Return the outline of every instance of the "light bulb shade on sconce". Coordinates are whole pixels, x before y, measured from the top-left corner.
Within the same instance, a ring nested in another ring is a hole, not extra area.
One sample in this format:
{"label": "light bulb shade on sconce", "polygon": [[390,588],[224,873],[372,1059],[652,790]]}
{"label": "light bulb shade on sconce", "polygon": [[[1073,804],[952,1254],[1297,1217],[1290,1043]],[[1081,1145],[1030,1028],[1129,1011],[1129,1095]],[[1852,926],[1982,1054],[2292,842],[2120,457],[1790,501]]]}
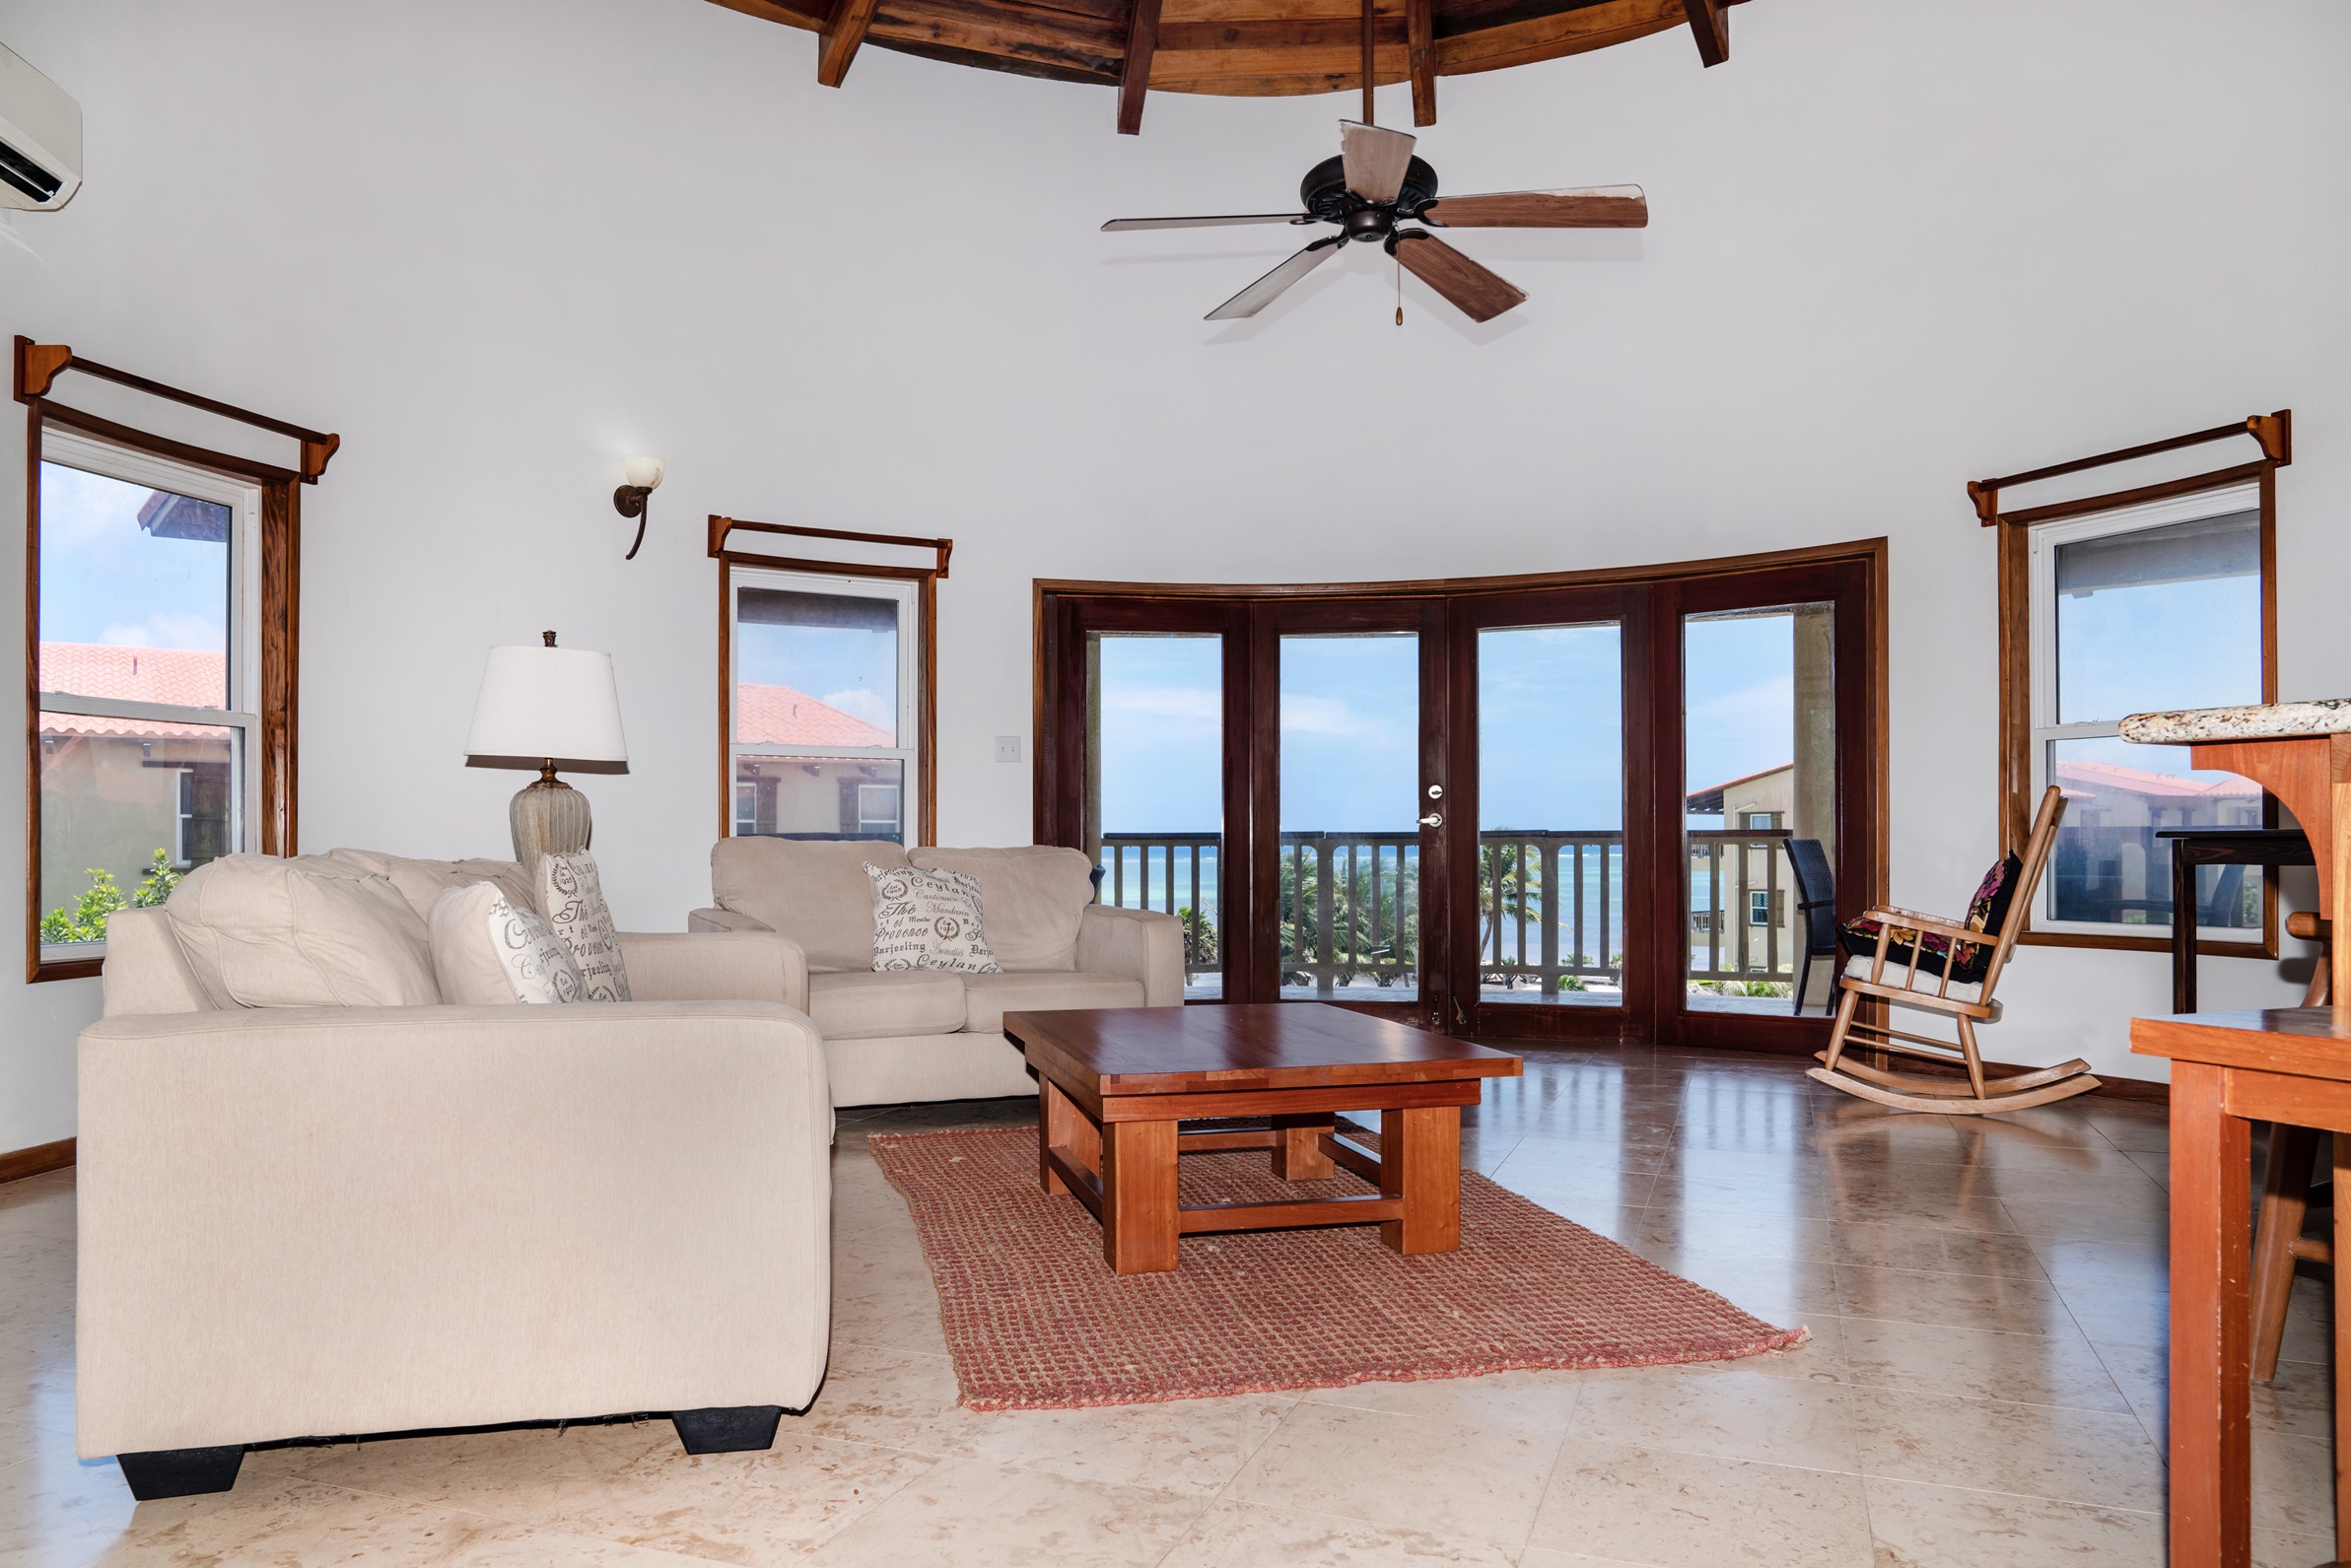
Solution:
{"label": "light bulb shade on sconce", "polygon": [[649,512],[650,494],[661,484],[665,466],[660,458],[645,455],[630,455],[624,459],[624,483],[615,490],[613,499],[616,510],[623,517],[636,517],[639,523],[635,539],[623,560],[633,560],[642,543]]}
{"label": "light bulb shade on sconce", "polygon": [[541,777],[516,794],[510,804],[510,826],[516,858],[533,873],[541,856],[587,849],[593,828],[587,796],[556,778],[558,768],[574,772],[626,773],[627,753],[609,653],[557,648],[549,631],[542,647],[497,647],[490,649],[467,746],[468,767],[537,769]]}

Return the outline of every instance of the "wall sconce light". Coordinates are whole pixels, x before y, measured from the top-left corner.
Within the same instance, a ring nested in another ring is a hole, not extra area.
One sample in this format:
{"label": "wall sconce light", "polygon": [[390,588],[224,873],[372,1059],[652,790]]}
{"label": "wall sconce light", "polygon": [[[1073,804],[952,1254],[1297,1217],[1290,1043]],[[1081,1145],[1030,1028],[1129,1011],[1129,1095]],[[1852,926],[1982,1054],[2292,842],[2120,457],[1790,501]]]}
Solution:
{"label": "wall sconce light", "polygon": [[662,483],[664,464],[660,458],[643,455],[631,455],[625,458],[625,483],[615,490],[613,500],[617,511],[624,517],[637,517],[639,525],[635,539],[623,560],[633,560],[642,543],[649,511],[649,495]]}

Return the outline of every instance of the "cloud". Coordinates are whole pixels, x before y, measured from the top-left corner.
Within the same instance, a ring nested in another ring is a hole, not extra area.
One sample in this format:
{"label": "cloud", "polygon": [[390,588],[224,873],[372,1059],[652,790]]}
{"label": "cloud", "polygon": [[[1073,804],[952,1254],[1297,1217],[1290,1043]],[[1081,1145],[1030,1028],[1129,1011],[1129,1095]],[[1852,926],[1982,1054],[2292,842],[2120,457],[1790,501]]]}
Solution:
{"label": "cloud", "polygon": [[892,706],[871,689],[860,687],[827,694],[818,699],[823,703],[882,729],[894,729],[897,716]]}
{"label": "cloud", "polygon": [[1122,685],[1105,694],[1103,711],[1121,716],[1214,724],[1221,723],[1221,694],[1216,689],[1194,687],[1138,687]]}
{"label": "cloud", "polygon": [[226,648],[226,627],[216,618],[190,612],[160,611],[140,621],[107,624],[97,641],[108,646],[220,651]]}
{"label": "cloud", "polygon": [[1280,727],[1283,732],[1340,737],[1378,736],[1385,734],[1386,727],[1367,719],[1343,699],[1284,693],[1280,705]]}

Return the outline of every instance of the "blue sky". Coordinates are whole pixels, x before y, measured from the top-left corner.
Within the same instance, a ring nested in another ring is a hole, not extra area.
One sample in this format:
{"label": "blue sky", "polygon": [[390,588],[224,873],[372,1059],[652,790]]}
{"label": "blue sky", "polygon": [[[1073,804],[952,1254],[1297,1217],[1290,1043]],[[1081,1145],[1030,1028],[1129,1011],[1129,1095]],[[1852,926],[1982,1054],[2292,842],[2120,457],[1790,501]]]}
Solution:
{"label": "blue sky", "polygon": [[[1613,829],[1623,826],[1620,636],[1615,625],[1496,630],[1480,636],[1484,828]],[[1418,797],[1418,642],[1411,636],[1284,638],[1281,672],[1281,825],[1284,830],[1404,831],[1425,807]],[[1214,637],[1106,637],[1102,639],[1103,828],[1112,832],[1219,830],[1220,823],[1221,654]],[[1694,784],[1715,783],[1792,760],[1792,638],[1788,617],[1693,624],[1689,654],[1692,705],[1691,769]]]}
{"label": "blue sky", "polygon": [[897,639],[894,633],[836,627],[808,627],[745,624],[737,628],[734,679],[739,683],[788,685],[894,734],[896,726]]}
{"label": "blue sky", "polygon": [[153,537],[140,528],[136,514],[153,490],[44,461],[41,467],[41,641],[227,650],[229,600],[229,551],[226,543]]}

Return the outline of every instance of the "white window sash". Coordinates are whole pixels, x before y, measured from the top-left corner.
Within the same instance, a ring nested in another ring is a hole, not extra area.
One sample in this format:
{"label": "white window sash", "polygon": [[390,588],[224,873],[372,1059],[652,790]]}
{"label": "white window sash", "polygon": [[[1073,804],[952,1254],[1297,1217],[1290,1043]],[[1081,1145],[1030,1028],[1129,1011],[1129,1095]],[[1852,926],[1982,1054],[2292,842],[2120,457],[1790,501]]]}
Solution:
{"label": "white window sash", "polygon": [[[894,747],[846,747],[736,742],[734,738],[734,689],[742,682],[737,591],[744,586],[762,586],[837,596],[887,599],[898,606],[895,732],[902,740],[919,734],[922,669],[920,595],[917,583],[906,579],[865,576],[857,573],[821,574],[728,564],[726,609],[729,676],[724,719],[728,740],[728,776],[733,784],[743,758],[775,757],[897,762],[902,765],[900,825],[910,844],[920,817],[920,747],[909,743]],[[727,833],[732,837],[740,811],[730,814]]]}
{"label": "white window sash", "polygon": [[[2258,483],[2249,483],[2101,512],[2064,522],[2038,525],[2032,529],[2029,564],[2030,755],[2031,797],[2037,800],[2051,782],[2051,741],[2114,737],[2119,734],[2119,719],[2061,724],[2054,721],[2057,708],[2055,557],[2058,547],[2074,542],[2257,510],[2261,503]],[[2054,880],[2044,876],[2032,917],[2035,931],[2049,934],[2164,936],[2172,924],[2060,920],[2048,913],[2054,894]],[[2198,940],[2257,946],[2265,939],[2260,930],[2229,927],[2198,928]]]}
{"label": "white window sash", "polygon": [[[189,466],[84,434],[50,427],[40,433],[38,460],[223,505],[231,509],[230,543],[228,700],[235,705],[252,705],[259,692],[260,635],[257,608],[260,602],[258,531],[261,510],[261,488],[231,476]],[[37,695],[37,712],[180,723],[239,730],[237,765],[241,786],[230,800],[232,852],[250,852],[255,847],[248,837],[261,816],[257,741],[260,723],[253,705],[223,711],[43,692]],[[104,957],[105,942],[40,945],[43,962]]]}

